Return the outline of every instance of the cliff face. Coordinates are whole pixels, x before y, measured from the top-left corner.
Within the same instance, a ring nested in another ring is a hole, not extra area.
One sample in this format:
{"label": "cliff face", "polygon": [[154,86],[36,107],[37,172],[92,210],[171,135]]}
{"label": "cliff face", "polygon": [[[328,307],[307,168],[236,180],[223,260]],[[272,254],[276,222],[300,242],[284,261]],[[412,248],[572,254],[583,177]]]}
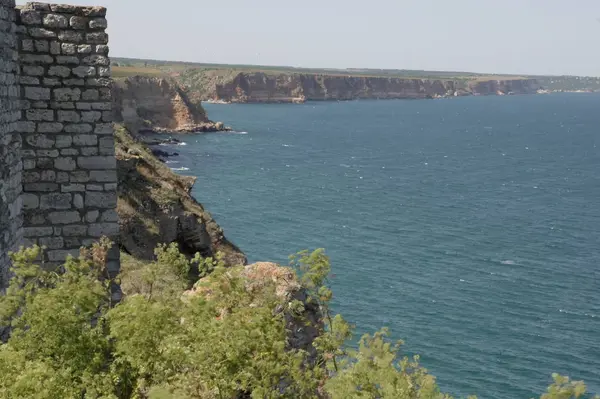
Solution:
{"label": "cliff face", "polygon": [[199,251],[204,257],[212,256],[221,251],[225,256],[224,261],[229,265],[246,265],[246,258],[242,251],[226,239],[221,228],[204,208],[189,194],[196,178],[177,175],[155,157],[147,147],[139,142],[122,126],[117,126],[115,136],[118,173],[118,211],[120,223],[120,244],[121,248],[138,259],[153,259],[153,250],[160,243],[178,242],[181,252],[191,256]]}
{"label": "cliff face", "polygon": [[528,94],[535,93],[542,88],[536,79],[514,79],[510,80],[497,80],[473,81],[468,83],[468,91],[474,95],[487,95],[494,94],[498,95],[513,94]]}
{"label": "cliff face", "polygon": [[135,132],[147,130],[160,132],[161,131],[181,132],[222,130],[222,124],[214,123],[209,121],[201,105],[192,103],[185,92],[181,89],[177,83],[169,79],[163,78],[139,76],[135,76],[123,79],[115,79],[112,88],[112,97],[115,120],[124,123],[130,131]]}
{"label": "cliff face", "polygon": [[231,102],[301,102],[309,100],[393,99],[418,99],[470,95],[523,94],[534,93],[540,88],[535,79],[479,80],[412,79],[402,78],[312,74],[276,74],[257,72],[242,72],[226,77],[206,74],[196,81],[201,82],[201,89],[190,85],[191,89],[196,91],[195,95],[204,100]]}

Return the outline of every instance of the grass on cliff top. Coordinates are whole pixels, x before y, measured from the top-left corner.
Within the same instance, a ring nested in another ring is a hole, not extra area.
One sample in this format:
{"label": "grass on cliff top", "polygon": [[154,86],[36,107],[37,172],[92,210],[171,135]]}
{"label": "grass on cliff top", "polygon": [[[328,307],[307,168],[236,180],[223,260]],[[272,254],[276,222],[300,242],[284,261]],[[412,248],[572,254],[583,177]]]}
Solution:
{"label": "grass on cliff top", "polygon": [[120,66],[113,68],[113,76],[116,68],[120,69],[119,73],[130,71],[133,75],[138,69],[141,73],[153,70],[165,74],[179,74],[188,70],[198,70],[205,74],[228,75],[243,72],[247,73],[258,72],[268,74],[315,74],[333,76],[348,76],[420,79],[463,80],[499,80],[522,79],[524,76],[512,75],[488,74],[454,71],[438,71],[391,69],[351,68],[346,69],[326,68],[308,68],[285,66],[250,65],[240,64],[218,64],[136,59],[126,58],[112,58]]}
{"label": "grass on cliff top", "polygon": [[117,66],[113,66],[111,70],[112,70],[112,78],[125,78],[133,76],[138,76],[159,77],[167,75],[165,72],[159,69],[150,67],[141,67]]}

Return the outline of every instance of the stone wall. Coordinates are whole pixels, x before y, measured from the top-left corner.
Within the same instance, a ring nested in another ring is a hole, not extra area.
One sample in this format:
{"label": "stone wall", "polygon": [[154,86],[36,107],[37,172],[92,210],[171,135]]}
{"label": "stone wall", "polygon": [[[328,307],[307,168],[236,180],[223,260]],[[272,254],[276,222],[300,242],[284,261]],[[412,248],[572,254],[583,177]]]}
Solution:
{"label": "stone wall", "polygon": [[21,116],[20,112],[19,89],[17,78],[18,66],[17,62],[18,58],[14,6],[14,0],[0,0],[0,287],[7,283],[8,258],[7,253],[15,248],[21,241],[22,232],[21,191],[21,171],[22,167],[21,156],[21,137],[16,131],[16,123]]}
{"label": "stone wall", "polygon": [[[20,206],[22,200],[24,244],[28,245],[36,243],[47,247],[44,260],[50,265],[62,263],[68,254],[77,255],[81,246],[86,246],[98,240],[101,236],[116,237],[118,233],[118,217],[116,211],[117,181],[110,95],[110,62],[108,57],[106,9],[102,7],[82,7],[41,3],[30,3],[14,12],[14,4],[2,0],[2,31],[13,32],[12,40],[3,40],[8,49],[0,54],[4,68],[0,77],[0,99],[2,103],[2,153],[10,151],[10,156],[1,158],[0,170],[9,206],[2,206],[1,217],[14,219],[12,230],[18,229]],[[15,85],[14,71],[20,69],[19,81],[21,100],[21,110],[14,114],[15,105],[9,101],[18,95],[19,87]],[[111,256],[110,272],[118,272],[118,251],[116,247]],[[17,30],[18,54],[14,51],[14,30]],[[10,240],[19,241],[19,234],[9,231]],[[17,199],[20,188],[20,171],[22,163],[22,196]],[[22,141],[21,162],[19,156],[20,141]],[[9,106],[10,112],[5,109],[5,97]],[[11,21],[16,18],[16,29]],[[9,54],[14,60],[5,60]]]}

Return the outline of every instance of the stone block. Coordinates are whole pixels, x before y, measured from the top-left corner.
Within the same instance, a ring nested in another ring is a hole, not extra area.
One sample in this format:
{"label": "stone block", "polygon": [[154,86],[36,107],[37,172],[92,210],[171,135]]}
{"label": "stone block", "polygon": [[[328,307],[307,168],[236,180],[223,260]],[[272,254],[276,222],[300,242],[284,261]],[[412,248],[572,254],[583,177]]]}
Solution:
{"label": "stone block", "polygon": [[64,183],[69,182],[69,174],[66,172],[58,172],[57,175],[56,182],[59,183]]}
{"label": "stone block", "polygon": [[74,75],[80,77],[80,78],[94,76],[96,75],[96,68],[92,66],[81,66],[77,67],[74,67],[72,71]]}
{"label": "stone block", "polygon": [[21,76],[19,80],[21,85],[36,85],[36,86],[40,84],[39,78],[27,76]]}
{"label": "stone block", "polygon": [[93,18],[89,23],[89,28],[92,29],[106,29],[107,27],[107,22],[106,18]]}
{"label": "stone block", "polygon": [[25,52],[33,52],[34,50],[34,45],[33,40],[29,39],[25,39],[21,41],[21,50]]}
{"label": "stone block", "polygon": [[65,122],[78,123],[81,119],[81,117],[77,111],[57,111],[58,121],[61,122]]}
{"label": "stone block", "polygon": [[72,144],[72,137],[69,135],[58,135],[56,136],[55,137],[55,146],[58,148],[63,148],[70,147]]}
{"label": "stone block", "polygon": [[23,64],[52,64],[54,61],[53,57],[49,55],[45,54],[21,54],[20,59]]}
{"label": "stone block", "polygon": [[59,64],[78,65],[80,63],[79,58],[75,57],[77,56],[61,55],[63,56],[56,56],[56,62]]}
{"label": "stone block", "polygon": [[35,134],[31,135],[27,135],[25,138],[26,143],[33,147],[38,148],[52,148],[55,143],[54,139],[44,134]]}
{"label": "stone block", "polygon": [[24,184],[23,188],[25,192],[54,192],[58,190],[59,186],[58,184],[54,183],[26,183],[28,184]]}
{"label": "stone block", "polygon": [[91,210],[93,211],[88,211],[85,216],[85,218],[86,222],[91,223],[95,222],[98,220],[100,213],[98,210]]}
{"label": "stone block", "polygon": [[100,219],[101,222],[117,222],[119,221],[119,217],[117,211],[112,209],[110,210],[104,211]]}
{"label": "stone block", "polygon": [[50,100],[50,90],[49,88],[37,87],[26,87],[24,88],[25,98],[32,100]]}
{"label": "stone block", "polygon": [[103,55],[95,54],[83,58],[82,63],[86,65],[104,66],[108,66],[110,63],[109,58]]}
{"label": "stone block", "polygon": [[44,149],[46,150],[36,150],[36,156],[39,157],[46,157],[55,158],[59,156],[59,151],[55,149],[51,150]]}
{"label": "stone block", "polygon": [[84,45],[78,45],[77,52],[80,54],[90,54],[92,51],[92,46],[87,44],[82,44]]}
{"label": "stone block", "polygon": [[113,192],[107,192],[109,193],[101,192],[86,192],[85,197],[85,207],[104,208],[112,208],[116,207],[117,199],[117,195]]}
{"label": "stone block", "polygon": [[47,109],[49,104],[47,100],[42,100],[38,101],[32,101],[31,104],[31,108],[42,109]]}
{"label": "stone block", "polygon": [[77,43],[81,43],[83,40],[83,33],[74,31],[66,30],[65,31],[61,31],[58,35],[58,39],[63,42]]}
{"label": "stone block", "polygon": [[24,237],[38,237],[51,236],[53,233],[53,228],[51,227],[26,227],[23,229],[23,233]]}
{"label": "stone block", "polygon": [[34,45],[35,43],[35,48],[36,52],[42,53],[46,53],[50,51],[49,42],[46,40],[35,40]]}
{"label": "stone block", "polygon": [[81,121],[87,123],[92,123],[100,121],[102,118],[102,113],[98,111],[85,111],[81,113]]}
{"label": "stone block", "polygon": [[44,16],[43,21],[43,26],[49,28],[53,29],[60,28],[67,28],[69,25],[69,21],[66,16],[57,14],[49,14]]}
{"label": "stone block", "polygon": [[73,158],[69,157],[60,157],[54,160],[54,166],[57,170],[66,171],[72,171],[76,169],[77,167],[76,161]]}
{"label": "stone block", "polygon": [[84,200],[82,194],[75,194],[74,197],[73,203],[76,209],[83,209],[84,207]]}
{"label": "stone block", "polygon": [[62,50],[62,54],[68,55],[72,55],[77,54],[77,45],[70,43],[63,43],[61,46]]}
{"label": "stone block", "polygon": [[36,209],[39,207],[40,201],[38,195],[31,193],[23,193],[22,195],[23,205],[24,209],[28,210],[31,209]]}
{"label": "stone block", "polygon": [[50,212],[47,216],[48,220],[53,224],[72,224],[81,222],[81,216],[78,211],[59,211],[57,212]]}
{"label": "stone block", "polygon": [[33,10],[29,9],[24,9],[20,10],[20,16],[21,22],[25,25],[41,25],[42,23],[42,17],[40,12],[38,11]]}
{"label": "stone block", "polygon": [[104,191],[104,189],[103,185],[99,184],[90,184],[86,185],[86,190],[89,191]]}
{"label": "stone block", "polygon": [[69,79],[65,79],[63,82],[65,86],[85,86],[85,81],[82,79],[76,78],[73,78]]}
{"label": "stone block", "polygon": [[43,66],[25,65],[22,68],[22,74],[32,76],[43,76],[44,74],[44,68]]}
{"label": "stone block", "polygon": [[73,29],[78,30],[84,30],[87,28],[88,24],[88,18],[78,16],[74,16],[70,18],[70,25]]}
{"label": "stone block", "polygon": [[79,7],[74,5],[62,4],[49,4],[49,7],[51,11],[56,13],[73,14],[77,12]]}
{"label": "stone block", "polygon": [[91,101],[95,101],[99,100],[99,93],[98,89],[87,89],[82,92],[82,100]]}
{"label": "stone block", "polygon": [[88,227],[84,225],[73,225],[71,226],[64,226],[63,229],[63,234],[65,237],[69,237],[86,236]]}
{"label": "stone block", "polygon": [[61,46],[60,42],[56,41],[52,41],[50,44],[50,53],[53,55],[57,55],[61,54]]}
{"label": "stone block", "polygon": [[95,53],[101,54],[108,55],[109,51],[109,46],[107,45],[96,45],[95,48]]}
{"label": "stone block", "polygon": [[62,123],[54,122],[44,122],[38,124],[38,132],[43,133],[58,133],[62,131],[63,129],[63,125]]}
{"label": "stone block", "polygon": [[111,84],[111,79],[105,78],[88,78],[86,82],[87,85],[90,86],[109,87]]}
{"label": "stone block", "polygon": [[[55,38],[57,35],[54,31],[43,28],[36,27],[32,27],[28,29],[29,35],[34,38]],[[59,37],[60,39],[60,34]]]}
{"label": "stone block", "polygon": [[52,110],[40,109],[30,109],[25,112],[26,119],[30,121],[53,121],[54,119],[54,113]]}
{"label": "stone block", "polygon": [[86,188],[84,184],[72,183],[68,183],[70,184],[62,184],[61,187],[61,192],[65,193],[78,192],[85,192]]}
{"label": "stone block", "polygon": [[65,148],[67,149],[63,149],[60,151],[60,155],[65,156],[75,156],[80,155],[80,153],[78,149],[74,148]]}
{"label": "stone block", "polygon": [[110,77],[111,75],[111,68],[109,67],[98,67],[98,76],[101,77]]}
{"label": "stone block", "polygon": [[24,121],[20,121],[16,123],[16,131],[20,133],[31,133],[35,132],[36,128],[36,123],[34,122]]}
{"label": "stone block", "polygon": [[47,209],[55,209],[59,210],[66,209],[70,209],[72,205],[72,195],[67,193],[51,193],[49,194],[42,194],[40,197],[40,209],[44,210]]}
{"label": "stone block", "polygon": [[35,159],[24,159],[23,162],[23,169],[25,170],[29,170],[35,168]]}
{"label": "stone block", "polygon": [[55,102],[51,102],[50,107],[53,109],[65,109],[70,110],[75,109],[75,103],[71,102],[61,102],[53,101]]}
{"label": "stone block", "polygon": [[73,138],[73,144],[79,146],[94,146],[98,144],[98,138],[97,136],[92,134],[93,135],[78,134],[80,135],[74,135]]}
{"label": "stone block", "polygon": [[104,45],[108,44],[108,34],[107,34],[103,32],[93,32],[91,33],[87,33],[86,36],[86,42],[90,44],[104,44]]}
{"label": "stone block", "polygon": [[60,79],[56,78],[50,78],[44,77],[43,80],[43,84],[46,86],[61,86],[62,83],[61,83]]}
{"label": "stone block", "polygon": [[101,170],[110,169],[116,169],[116,161],[115,157],[109,156],[96,156],[84,157],[80,156],[77,160],[77,163],[80,168],[85,169]]}
{"label": "stone block", "polygon": [[88,231],[88,235],[92,237],[100,237],[104,236],[111,237],[117,236],[119,232],[119,223],[94,223],[89,225]]}
{"label": "stone block", "polygon": [[[94,110],[110,111],[112,108],[112,104],[109,102],[97,102],[91,104],[91,108]],[[111,112],[111,116],[109,120],[112,120],[112,114]],[[104,115],[103,113],[103,117],[104,119]]]}
{"label": "stone block", "polygon": [[81,123],[79,124],[70,124],[65,126],[65,132],[70,133],[88,133],[92,132],[93,128],[91,124]]}
{"label": "stone block", "polygon": [[70,67],[53,65],[52,67],[51,65],[48,71],[48,75],[51,76],[68,77],[71,73],[71,69],[69,68]]}
{"label": "stone block", "polygon": [[96,6],[93,6],[89,7],[82,7],[78,10],[81,15],[88,17],[105,17],[106,15],[106,8],[104,7]]}
{"label": "stone block", "polygon": [[44,237],[39,239],[39,245],[47,248],[48,249],[59,249],[64,247],[64,241],[62,237]]}
{"label": "stone block", "polygon": [[99,154],[98,149],[97,147],[83,147],[80,149],[81,155],[86,156],[95,156]]}
{"label": "stone block", "polygon": [[70,181],[76,183],[84,183],[90,181],[90,173],[87,171],[77,170],[70,173]]}
{"label": "stone block", "polygon": [[87,181],[95,182],[112,183],[117,182],[117,175],[116,170],[94,170],[89,173],[89,178]]}
{"label": "stone block", "polygon": [[78,88],[57,88],[53,89],[54,97],[57,101],[76,101],[80,100],[81,96],[81,90]]}

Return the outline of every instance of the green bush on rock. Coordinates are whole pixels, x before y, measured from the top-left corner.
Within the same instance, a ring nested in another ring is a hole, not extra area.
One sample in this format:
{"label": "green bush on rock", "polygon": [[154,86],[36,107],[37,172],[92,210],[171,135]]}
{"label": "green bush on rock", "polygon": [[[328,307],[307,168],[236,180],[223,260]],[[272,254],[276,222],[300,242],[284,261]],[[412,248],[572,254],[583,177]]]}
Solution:
{"label": "green bush on rock", "polygon": [[[184,399],[277,398],[351,398],[438,399],[451,397],[440,392],[433,376],[420,366],[418,356],[410,359],[400,355],[401,343],[390,343],[387,330],[363,336],[356,350],[346,345],[353,329],[340,315],[335,315],[329,306],[333,295],[327,281],[331,263],[323,250],[305,251],[291,257],[291,264],[298,272],[295,283],[285,283],[304,291],[303,301],[282,294],[277,280],[288,276],[284,273],[264,274],[265,268],[250,272],[243,266],[226,266],[220,256],[214,259],[188,258],[179,253],[175,245],[161,245],[155,250],[156,260],[145,264],[124,254],[119,282],[125,295],[119,304],[111,304],[111,285],[104,262],[109,243],[103,240],[76,258],[68,258],[61,270],[46,270],[38,261],[42,250],[36,246],[13,254],[13,277],[5,295],[0,298],[0,323],[11,328],[10,339],[0,346],[0,398]],[[310,307],[319,308],[318,335],[313,342],[317,360],[313,361],[307,352],[290,345],[289,319],[308,324],[312,322],[303,316]],[[563,399],[584,397],[585,385],[554,374],[554,382],[541,399]],[[205,278],[194,283],[190,278],[193,267]]]}

